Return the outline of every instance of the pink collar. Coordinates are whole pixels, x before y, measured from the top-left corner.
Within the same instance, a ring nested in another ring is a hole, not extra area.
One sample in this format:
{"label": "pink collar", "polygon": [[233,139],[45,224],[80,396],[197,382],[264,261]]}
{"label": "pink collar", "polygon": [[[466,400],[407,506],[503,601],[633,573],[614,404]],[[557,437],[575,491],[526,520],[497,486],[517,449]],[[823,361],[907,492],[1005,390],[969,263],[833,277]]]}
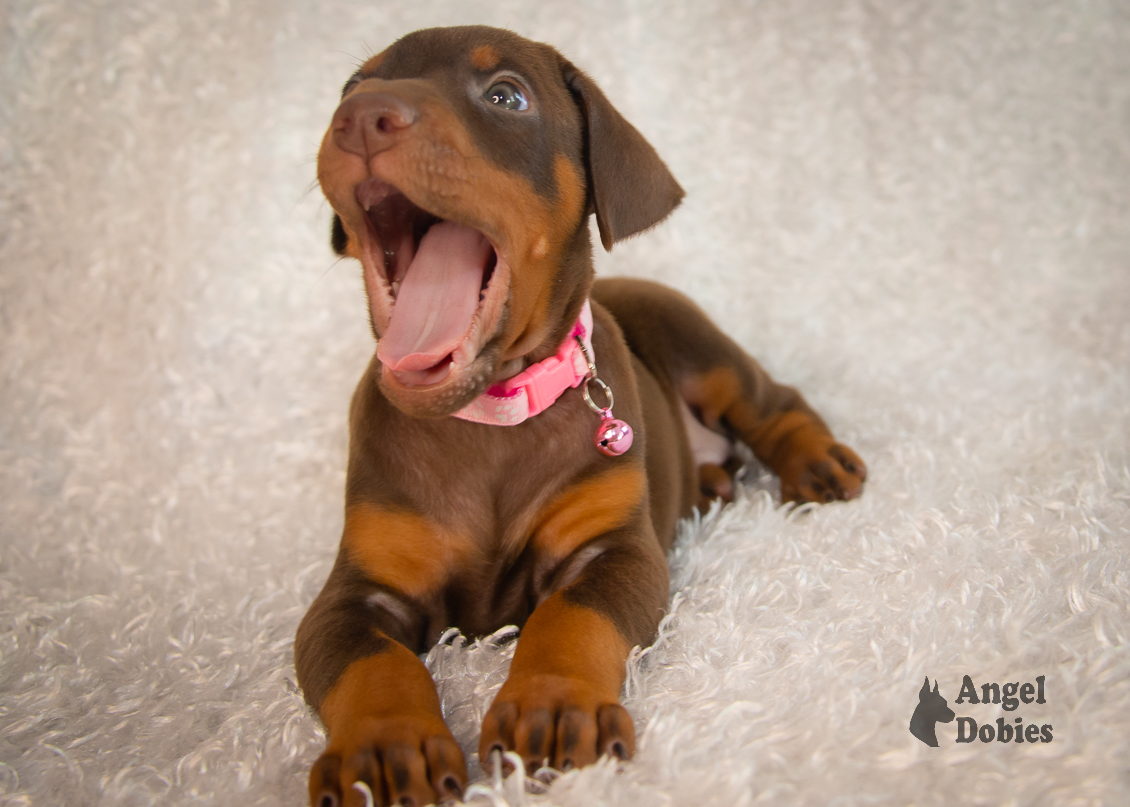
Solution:
{"label": "pink collar", "polygon": [[509,426],[519,424],[543,411],[553,404],[567,389],[576,387],[588,376],[588,364],[576,338],[580,337],[589,353],[593,355],[591,340],[593,324],[590,302],[586,299],[576,324],[555,355],[529,367],[522,372],[502,382],[495,384],[465,407],[452,416],[480,424]]}

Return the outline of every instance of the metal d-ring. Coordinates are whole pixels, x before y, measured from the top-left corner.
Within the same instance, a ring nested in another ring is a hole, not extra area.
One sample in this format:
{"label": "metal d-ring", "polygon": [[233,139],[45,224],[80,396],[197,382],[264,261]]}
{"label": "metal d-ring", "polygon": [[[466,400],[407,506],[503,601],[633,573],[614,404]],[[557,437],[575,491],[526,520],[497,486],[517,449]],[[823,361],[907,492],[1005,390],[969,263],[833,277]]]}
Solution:
{"label": "metal d-ring", "polygon": [[[592,410],[603,417],[610,416],[614,403],[614,396],[609,386],[601,379],[594,375],[585,379],[583,390],[583,396],[586,403]],[[606,407],[601,407],[595,404],[590,394],[589,385],[593,381],[601,387],[609,402]]]}

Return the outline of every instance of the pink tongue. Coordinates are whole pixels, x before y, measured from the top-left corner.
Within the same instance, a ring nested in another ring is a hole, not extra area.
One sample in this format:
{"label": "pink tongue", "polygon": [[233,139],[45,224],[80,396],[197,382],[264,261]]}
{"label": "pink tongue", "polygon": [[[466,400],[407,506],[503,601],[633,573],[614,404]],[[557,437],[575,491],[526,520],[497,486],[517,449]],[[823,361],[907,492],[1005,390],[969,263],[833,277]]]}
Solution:
{"label": "pink tongue", "polygon": [[446,220],[433,225],[423,237],[397,293],[390,324],[378,345],[378,359],[392,371],[418,371],[433,367],[459,346],[470,329],[478,303],[485,267],[493,247],[480,232]]}

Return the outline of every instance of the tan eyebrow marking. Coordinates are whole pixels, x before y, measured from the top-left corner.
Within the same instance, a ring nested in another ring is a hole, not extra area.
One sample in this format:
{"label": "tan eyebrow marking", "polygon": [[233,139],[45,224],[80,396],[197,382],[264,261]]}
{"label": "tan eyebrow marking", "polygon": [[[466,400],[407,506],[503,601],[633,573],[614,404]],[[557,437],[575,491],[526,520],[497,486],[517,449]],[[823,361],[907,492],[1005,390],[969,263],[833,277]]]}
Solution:
{"label": "tan eyebrow marking", "polygon": [[497,66],[500,60],[500,56],[496,49],[490,45],[480,45],[471,51],[471,63],[477,70],[484,71],[490,70]]}

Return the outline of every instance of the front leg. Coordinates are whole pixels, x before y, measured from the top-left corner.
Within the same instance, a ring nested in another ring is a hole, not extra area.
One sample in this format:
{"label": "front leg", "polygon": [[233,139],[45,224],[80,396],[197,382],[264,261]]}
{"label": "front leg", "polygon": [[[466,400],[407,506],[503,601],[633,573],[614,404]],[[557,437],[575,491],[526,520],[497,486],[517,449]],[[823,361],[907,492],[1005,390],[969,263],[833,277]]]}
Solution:
{"label": "front leg", "polygon": [[[421,564],[406,556],[403,547],[389,540],[387,547],[374,549],[374,535],[398,535],[406,526],[382,514],[357,510],[348,516],[342,551],[326,584],[300,625],[294,646],[297,677],[308,702],[316,709],[328,733],[326,750],[310,771],[309,797],[313,807],[363,807],[367,802],[358,782],[371,791],[375,805],[405,805],[415,807],[460,797],[466,782],[466,768],[462,752],[444,722],[434,681],[414,651],[423,643],[423,617],[413,606],[414,598],[398,587],[378,581],[390,575],[365,559],[379,556],[385,568],[418,585],[423,584]],[[408,566],[417,571],[415,579],[407,573]]]}
{"label": "front leg", "polygon": [[367,800],[354,783],[365,783],[376,805],[401,805],[419,807],[444,799],[457,799],[463,791],[466,777],[463,755],[443,720],[435,685],[423,664],[410,650],[390,639],[384,651],[352,661],[320,704],[319,713],[329,733],[326,749],[312,769],[309,782],[310,803],[316,807],[336,807],[340,805],[363,807]]}
{"label": "front leg", "polygon": [[625,662],[632,646],[648,644],[665,609],[668,581],[666,565],[648,524],[601,537],[577,550],[572,557],[578,561],[595,554],[574,581],[549,596],[537,607],[522,630],[509,675],[484,720],[479,749],[481,765],[489,768],[492,750],[517,751],[530,771],[547,763],[560,771],[589,764],[605,753],[625,760],[635,753],[635,735],[631,718],[618,701],[625,673]]}

